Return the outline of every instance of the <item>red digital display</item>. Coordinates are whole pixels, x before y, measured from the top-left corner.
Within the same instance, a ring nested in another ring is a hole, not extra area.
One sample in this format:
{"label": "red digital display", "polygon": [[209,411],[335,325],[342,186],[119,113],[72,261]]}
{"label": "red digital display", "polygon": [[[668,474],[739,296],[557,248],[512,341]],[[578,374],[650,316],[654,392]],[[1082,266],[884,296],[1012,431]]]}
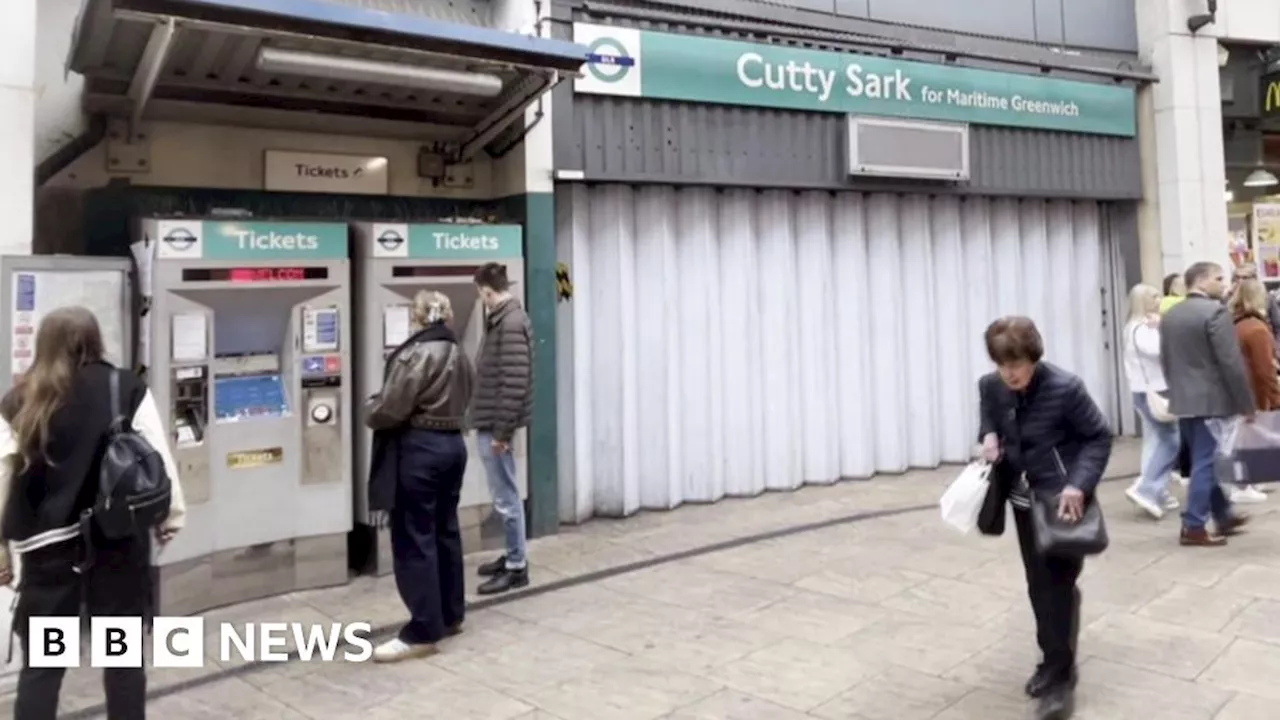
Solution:
{"label": "red digital display", "polygon": [[328,269],[321,267],[244,267],[240,268],[187,268],[182,271],[182,281],[253,283],[293,282],[299,281],[323,279],[328,279]]}
{"label": "red digital display", "polygon": [[232,282],[265,282],[288,281],[298,281],[306,279],[306,273],[304,268],[231,268],[228,279]]}

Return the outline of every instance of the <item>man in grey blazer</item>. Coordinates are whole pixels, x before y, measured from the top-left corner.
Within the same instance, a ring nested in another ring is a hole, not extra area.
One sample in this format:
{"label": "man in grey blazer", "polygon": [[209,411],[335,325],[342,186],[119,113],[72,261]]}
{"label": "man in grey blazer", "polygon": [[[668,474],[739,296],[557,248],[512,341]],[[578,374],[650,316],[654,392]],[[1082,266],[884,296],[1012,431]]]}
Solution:
{"label": "man in grey blazer", "polygon": [[[1229,419],[1242,415],[1251,422],[1256,408],[1231,315],[1221,302],[1226,289],[1223,268],[1215,263],[1201,262],[1192,265],[1185,274],[1187,299],[1167,311],[1161,322],[1160,360],[1169,389],[1170,412],[1178,417],[1180,430],[1190,449],[1192,466],[1186,507],[1182,518],[1181,545],[1213,547],[1225,545],[1227,536],[1237,533],[1247,520],[1247,516],[1235,512],[1217,480],[1215,469],[1219,438]],[[1209,518],[1214,520],[1217,532],[1211,534],[1206,528]]]}

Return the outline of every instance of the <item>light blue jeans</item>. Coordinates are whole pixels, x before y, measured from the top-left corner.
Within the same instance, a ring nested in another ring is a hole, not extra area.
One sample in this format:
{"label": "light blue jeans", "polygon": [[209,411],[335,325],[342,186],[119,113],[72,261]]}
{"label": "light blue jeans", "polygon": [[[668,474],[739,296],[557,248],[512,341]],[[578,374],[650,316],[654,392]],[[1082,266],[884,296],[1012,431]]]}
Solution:
{"label": "light blue jeans", "polygon": [[496,453],[492,447],[493,437],[491,433],[480,430],[477,434],[478,451],[485,469],[494,509],[502,520],[506,547],[506,567],[513,570],[525,568],[527,564],[527,545],[525,513],[517,482],[514,457],[510,447],[504,453]]}
{"label": "light blue jeans", "polygon": [[1133,404],[1141,419],[1143,436],[1142,457],[1142,476],[1136,492],[1152,502],[1162,503],[1168,495],[1168,483],[1171,473],[1177,468],[1180,448],[1180,435],[1178,422],[1160,422],[1152,415],[1145,393],[1133,393]]}

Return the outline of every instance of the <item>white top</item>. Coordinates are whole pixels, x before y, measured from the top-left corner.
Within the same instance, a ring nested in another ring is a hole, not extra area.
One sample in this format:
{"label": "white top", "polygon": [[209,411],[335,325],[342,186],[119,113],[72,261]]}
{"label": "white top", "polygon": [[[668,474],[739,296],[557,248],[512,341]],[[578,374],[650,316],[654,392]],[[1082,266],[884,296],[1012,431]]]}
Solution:
{"label": "white top", "polygon": [[1160,333],[1158,327],[1153,327],[1141,320],[1134,320],[1125,325],[1123,339],[1123,357],[1126,380],[1131,392],[1135,393],[1152,391],[1163,392],[1168,389],[1160,361]]}
{"label": "white top", "polygon": [[[166,432],[153,396],[148,389],[132,420],[132,426],[161,456],[165,470],[171,480],[171,501],[169,515],[163,526],[165,530],[177,530],[183,527],[185,520],[185,503],[175,461],[171,452]],[[3,509],[7,504],[12,476],[12,463],[2,460],[18,453],[18,446],[9,423],[0,416],[0,524],[3,521]],[[73,525],[66,528],[53,529],[28,540],[20,546],[16,543],[14,550],[19,553],[49,544],[44,542],[33,542],[45,537],[50,540],[61,541],[78,536],[78,528]],[[0,569],[11,568],[10,549],[6,543],[0,542]],[[3,529],[0,525],[0,537],[3,537]]]}

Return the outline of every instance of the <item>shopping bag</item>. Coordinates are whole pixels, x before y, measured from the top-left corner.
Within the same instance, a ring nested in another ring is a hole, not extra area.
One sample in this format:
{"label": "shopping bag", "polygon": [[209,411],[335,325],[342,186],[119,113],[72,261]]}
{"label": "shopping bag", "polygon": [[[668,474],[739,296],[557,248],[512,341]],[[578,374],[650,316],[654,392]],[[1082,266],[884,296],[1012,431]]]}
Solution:
{"label": "shopping bag", "polygon": [[968,465],[950,485],[941,497],[940,506],[943,521],[963,533],[969,533],[975,528],[989,488],[990,462],[975,462]]}
{"label": "shopping bag", "polygon": [[1229,468],[1226,474],[1231,481],[1241,484],[1273,482],[1280,480],[1280,412],[1264,412],[1256,415],[1253,423],[1238,422],[1229,436],[1219,440],[1219,450],[1226,455]]}

